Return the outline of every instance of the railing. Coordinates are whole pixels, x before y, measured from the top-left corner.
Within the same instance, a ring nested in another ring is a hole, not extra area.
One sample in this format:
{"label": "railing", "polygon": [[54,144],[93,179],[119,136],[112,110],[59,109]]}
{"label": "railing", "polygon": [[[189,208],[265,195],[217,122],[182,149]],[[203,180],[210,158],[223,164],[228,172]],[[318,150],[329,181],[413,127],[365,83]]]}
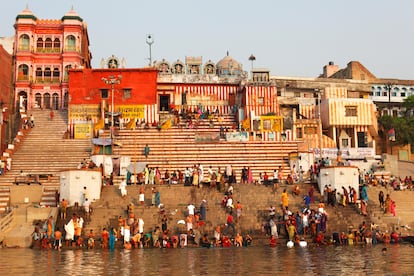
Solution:
{"label": "railing", "polygon": [[45,79],[40,78],[36,78],[35,81],[35,83],[60,83],[60,78],[58,77],[51,77],[47,78],[43,78]]}
{"label": "railing", "polygon": [[36,51],[38,53],[60,53],[60,48],[37,48]]}
{"label": "railing", "polygon": [[1,241],[4,237],[5,232],[11,228],[14,220],[14,211],[12,210],[6,215],[0,219],[0,239]]}
{"label": "railing", "polygon": [[17,79],[19,81],[29,81],[29,76],[18,76]]}

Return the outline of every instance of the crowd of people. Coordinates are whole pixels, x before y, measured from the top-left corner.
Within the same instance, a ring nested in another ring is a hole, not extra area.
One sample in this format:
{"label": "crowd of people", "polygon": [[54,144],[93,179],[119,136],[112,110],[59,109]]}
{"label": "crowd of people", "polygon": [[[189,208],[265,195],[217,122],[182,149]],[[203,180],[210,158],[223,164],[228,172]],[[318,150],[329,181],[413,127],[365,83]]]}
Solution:
{"label": "crowd of people", "polygon": [[[240,176],[240,182],[236,179],[234,169],[229,165],[224,169],[218,168],[214,171],[211,166],[205,171],[202,164],[196,164],[191,168],[187,168],[181,173],[175,173],[169,174],[168,169],[163,176],[155,169],[145,166],[143,184],[152,185],[152,205],[158,208],[160,213],[159,225],[152,230],[144,232],[144,223],[142,218],[135,218],[134,207],[132,203],[127,206],[127,218],[120,216],[118,228],[104,229],[96,236],[92,230],[82,237],[82,228],[85,218],[89,212],[85,212],[83,217],[79,214],[75,214],[64,227],[66,234],[63,238],[58,228],[54,228],[49,222],[43,227],[36,227],[34,233],[34,243],[43,247],[61,248],[62,242],[55,241],[64,239],[65,246],[95,248],[95,240],[99,240],[99,247],[112,249],[115,241],[122,241],[123,248],[147,248],[151,247],[174,248],[189,246],[201,246],[205,247],[224,246],[244,246],[252,244],[252,238],[249,234],[243,235],[237,230],[237,224],[243,217],[243,207],[240,201],[235,198],[234,187],[241,184],[271,185],[276,191],[283,179],[284,189],[280,196],[281,213],[277,212],[277,201],[269,209],[268,217],[262,227],[262,233],[269,238],[269,245],[275,246],[281,236],[291,242],[303,245],[307,241],[311,241],[317,244],[326,244],[349,245],[361,243],[398,242],[396,231],[382,231],[374,224],[367,226],[364,222],[359,228],[336,232],[331,236],[326,237],[328,217],[327,207],[332,208],[354,206],[362,215],[367,216],[367,208],[368,199],[367,184],[363,181],[358,192],[352,187],[342,186],[340,191],[331,188],[330,185],[326,185],[319,203],[315,204],[315,188],[311,182],[308,192],[303,193],[295,183],[303,181],[302,169],[294,170],[284,178],[282,174],[283,168],[279,167],[275,169],[271,177],[264,177],[254,181],[249,167],[243,167]],[[204,232],[203,227],[206,222],[207,202],[204,198],[197,208],[193,202],[187,205],[185,219],[181,222],[187,227],[178,233],[173,233],[168,226],[171,216],[163,207],[160,200],[160,193],[155,184],[181,184],[195,188],[200,188],[207,184],[224,195],[221,203],[226,214],[226,218],[223,223],[214,227],[214,233],[210,236]],[[381,190],[378,195],[379,205],[385,213],[395,216],[396,203],[391,199],[390,194],[386,194]],[[289,198],[291,197],[303,197],[302,207],[296,210],[289,208]],[[125,197],[128,180],[124,180],[120,185],[121,196]],[[140,205],[144,205],[144,185],[142,185],[138,198]],[[61,202],[61,219],[66,217],[67,204]],[[411,177],[406,177],[405,183],[411,181]],[[294,181],[287,181],[290,175]],[[49,242],[36,242],[44,240]]]}

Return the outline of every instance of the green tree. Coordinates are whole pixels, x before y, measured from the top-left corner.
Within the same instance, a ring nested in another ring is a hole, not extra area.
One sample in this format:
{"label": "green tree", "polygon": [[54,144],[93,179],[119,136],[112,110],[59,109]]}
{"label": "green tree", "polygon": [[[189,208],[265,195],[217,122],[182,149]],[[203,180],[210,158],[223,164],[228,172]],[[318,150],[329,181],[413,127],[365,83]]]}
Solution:
{"label": "green tree", "polygon": [[409,144],[414,145],[414,121],[413,117],[409,117],[405,116],[401,117],[392,117],[388,115],[383,115],[385,116],[380,117],[379,121],[381,128],[382,132],[381,136],[385,139],[388,139],[388,131],[394,127],[395,133],[395,142],[392,143],[395,145],[405,145]]}
{"label": "green tree", "polygon": [[413,117],[414,105],[414,95],[412,95],[404,99],[404,101],[402,105],[405,109],[404,114],[406,117]]}

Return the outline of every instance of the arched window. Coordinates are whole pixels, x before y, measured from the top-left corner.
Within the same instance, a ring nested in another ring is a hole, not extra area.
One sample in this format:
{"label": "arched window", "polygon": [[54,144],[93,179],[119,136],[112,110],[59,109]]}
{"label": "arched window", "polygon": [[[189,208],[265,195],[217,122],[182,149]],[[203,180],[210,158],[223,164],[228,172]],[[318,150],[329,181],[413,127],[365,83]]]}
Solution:
{"label": "arched window", "polygon": [[53,93],[52,98],[52,109],[58,110],[59,108],[59,97],[57,93]]}
{"label": "arched window", "polygon": [[53,45],[51,38],[46,38],[45,43],[45,48],[47,52],[50,52],[52,49],[52,43]]}
{"label": "arched window", "polygon": [[50,67],[46,67],[44,71],[44,80],[46,81],[50,81],[51,79],[51,69]]}
{"label": "arched window", "polygon": [[63,106],[66,110],[68,106],[69,96],[69,95],[67,91],[65,91],[64,94],[64,99]]}
{"label": "arched window", "polygon": [[36,76],[36,82],[42,82],[43,76],[43,72],[41,67],[37,67],[36,70],[35,74]]}
{"label": "arched window", "polygon": [[20,66],[19,64],[18,71],[18,80],[29,80],[29,67],[25,64],[21,64]]}
{"label": "arched window", "polygon": [[54,41],[53,45],[54,51],[55,52],[59,52],[60,50],[60,40],[59,38],[55,38]]}
{"label": "arched window", "polygon": [[37,51],[42,51],[44,47],[43,39],[42,38],[38,38],[37,41],[36,45],[37,49]]}
{"label": "arched window", "polygon": [[30,39],[28,35],[26,34],[24,34],[20,36],[19,43],[19,50],[29,50],[30,48]]}
{"label": "arched window", "polygon": [[76,38],[72,35],[70,35],[66,37],[66,50],[71,51],[75,51],[76,49]]}
{"label": "arched window", "polygon": [[59,68],[53,68],[53,77],[52,75],[53,82],[59,82],[60,80],[60,73]]}
{"label": "arched window", "polygon": [[69,70],[73,67],[71,65],[67,65],[66,67],[65,65],[64,76],[64,81],[68,81],[68,74]]}
{"label": "arched window", "polygon": [[51,95],[49,93],[45,93],[43,97],[44,105],[43,103],[44,108],[50,109],[51,105],[50,98],[51,100]]}
{"label": "arched window", "polygon": [[35,100],[34,107],[38,107],[41,108],[42,106],[41,107],[42,101],[42,97],[40,93],[36,93],[35,96]]}

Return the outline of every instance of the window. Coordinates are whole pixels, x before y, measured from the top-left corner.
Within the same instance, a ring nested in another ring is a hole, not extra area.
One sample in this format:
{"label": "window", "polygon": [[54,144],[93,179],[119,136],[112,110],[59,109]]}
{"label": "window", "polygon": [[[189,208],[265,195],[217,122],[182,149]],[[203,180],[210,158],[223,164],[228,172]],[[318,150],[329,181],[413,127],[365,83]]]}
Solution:
{"label": "window", "polygon": [[357,106],[345,106],[345,116],[348,117],[353,116],[357,116]]}
{"label": "window", "polygon": [[123,91],[123,95],[124,99],[130,99],[131,97],[131,89],[129,88],[125,88]]}
{"label": "window", "polygon": [[303,129],[301,128],[297,128],[297,137],[298,139],[302,139],[303,137]]}
{"label": "window", "polygon": [[44,71],[44,77],[50,79],[51,75],[51,68],[50,67],[46,67]]}
{"label": "window", "polygon": [[56,50],[54,51],[59,50],[60,50],[60,42],[59,38],[55,38],[54,42],[53,43],[53,48]]}
{"label": "window", "polygon": [[398,117],[398,110],[392,110],[392,117]]}
{"label": "window", "polygon": [[28,35],[26,34],[22,34],[24,35],[20,36],[19,47],[20,50],[29,50],[30,48],[30,40]]}
{"label": "window", "polygon": [[64,81],[67,81],[68,79],[69,70],[73,67],[70,65],[66,65],[64,71]]}
{"label": "window", "polygon": [[45,47],[47,50],[51,50],[52,48],[52,42],[51,38],[46,38],[45,43]]}
{"label": "window", "polygon": [[43,75],[42,68],[41,67],[37,67],[36,70],[36,76],[37,78],[41,78]]}
{"label": "window", "polygon": [[54,68],[53,71],[53,77],[57,78],[56,77],[58,78],[60,75],[59,68]]}
{"label": "window", "polygon": [[74,36],[73,35],[69,35],[68,37],[67,35],[66,42],[66,50],[73,51],[76,49],[76,40]]}
{"label": "window", "polygon": [[101,89],[101,98],[103,99],[107,99],[108,97],[108,93],[109,95],[108,90],[109,89]]}
{"label": "window", "polygon": [[345,148],[348,147],[349,143],[349,140],[346,138],[341,140],[343,141],[341,143],[343,148],[344,146]]}
{"label": "window", "polygon": [[42,38],[38,38],[36,46],[38,51],[42,50],[44,46],[43,45],[43,40]]}
{"label": "window", "polygon": [[258,105],[264,105],[264,97],[258,97]]}
{"label": "window", "polygon": [[23,64],[18,67],[18,80],[28,80],[28,75],[29,67],[25,64]]}
{"label": "window", "polygon": [[391,95],[392,97],[396,97],[399,91],[399,88],[397,87],[395,87],[392,92]]}

